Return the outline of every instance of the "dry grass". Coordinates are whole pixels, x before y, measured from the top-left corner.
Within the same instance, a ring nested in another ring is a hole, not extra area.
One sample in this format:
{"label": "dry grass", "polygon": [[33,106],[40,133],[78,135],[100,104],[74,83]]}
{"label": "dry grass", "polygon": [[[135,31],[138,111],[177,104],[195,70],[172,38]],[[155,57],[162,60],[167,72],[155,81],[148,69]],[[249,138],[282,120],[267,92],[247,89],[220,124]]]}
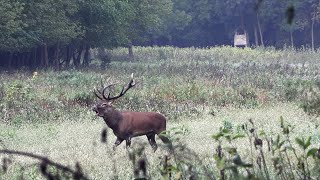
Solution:
{"label": "dry grass", "polygon": [[[18,128],[18,127],[7,125],[0,125],[0,137],[7,148],[12,149],[36,153],[46,156],[55,161],[61,162],[63,164],[74,166],[75,162],[80,162],[86,173],[93,179],[109,179],[115,175],[122,179],[127,179],[132,178],[132,164],[128,159],[128,155],[125,149],[125,143],[121,144],[114,152],[111,147],[114,141],[115,137],[109,129],[108,134],[108,139],[107,144],[100,143],[100,134],[105,125],[102,119],[97,118],[93,118],[94,112],[85,118],[78,121],[56,123],[52,122],[41,124],[24,125]],[[185,126],[191,132],[181,139],[186,143],[188,147],[192,149],[198,154],[205,164],[213,165],[212,158],[216,144],[211,137],[212,134],[218,131],[219,127],[226,121],[230,122],[235,125],[245,123],[249,118],[253,119],[258,128],[262,128],[268,132],[279,132],[279,117],[282,116],[295,127],[295,134],[298,136],[316,135],[315,125],[320,125],[320,119],[307,116],[303,111],[293,104],[277,104],[272,106],[262,107],[258,109],[220,109],[214,117],[208,113],[198,118],[185,118],[174,122],[169,120],[169,128]],[[166,152],[163,146],[154,154],[148,144],[146,147],[146,153],[148,164],[148,170],[154,179],[160,179],[159,169],[160,159]],[[242,139],[236,144],[243,156],[249,151],[246,139]],[[34,168],[25,172],[25,179],[32,179],[36,177],[41,179]],[[14,163],[30,164],[35,163],[28,159],[15,157]],[[147,143],[147,139],[144,137],[133,139],[133,148],[139,145],[137,142],[142,142]],[[3,177],[16,177],[18,173],[16,168],[11,168],[8,174]],[[320,137],[313,140],[320,142]],[[158,143],[161,144],[158,138]]]}

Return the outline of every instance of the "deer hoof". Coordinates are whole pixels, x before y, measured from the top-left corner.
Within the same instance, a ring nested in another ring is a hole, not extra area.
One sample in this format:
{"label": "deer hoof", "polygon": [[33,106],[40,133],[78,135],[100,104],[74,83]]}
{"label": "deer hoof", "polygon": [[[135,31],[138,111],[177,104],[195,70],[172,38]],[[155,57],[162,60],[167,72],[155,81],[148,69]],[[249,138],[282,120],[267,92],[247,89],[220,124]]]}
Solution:
{"label": "deer hoof", "polygon": [[152,146],[153,151],[155,152],[156,151],[158,147],[156,146]]}

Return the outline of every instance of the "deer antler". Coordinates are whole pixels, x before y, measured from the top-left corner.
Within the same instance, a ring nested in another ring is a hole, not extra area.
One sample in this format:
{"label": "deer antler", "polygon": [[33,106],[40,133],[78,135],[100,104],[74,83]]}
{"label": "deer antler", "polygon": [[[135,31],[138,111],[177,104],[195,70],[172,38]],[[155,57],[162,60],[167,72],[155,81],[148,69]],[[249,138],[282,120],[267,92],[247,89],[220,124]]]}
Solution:
{"label": "deer antler", "polygon": [[[98,92],[100,91],[95,89],[93,91],[97,98],[98,97],[101,101],[103,98],[99,95],[98,94],[96,91],[98,91]],[[100,92],[100,94],[101,94],[101,93]]]}
{"label": "deer antler", "polygon": [[119,95],[114,97],[110,97],[110,92],[109,92],[107,97],[105,96],[105,92],[106,88],[103,89],[102,94],[103,98],[108,101],[114,100],[119,98],[125,94],[128,90],[136,85],[136,82],[135,84],[133,77],[133,73],[131,76],[131,79],[126,88],[125,89],[124,85]]}
{"label": "deer antler", "polygon": [[102,86],[103,89],[102,92],[98,89],[94,89],[94,93],[100,100],[105,99],[104,94],[103,94],[105,90],[115,85],[116,84],[110,84],[112,85],[107,85],[109,86],[105,87]]}
{"label": "deer antler", "polygon": [[[102,94],[102,91],[105,89],[107,89],[115,85],[115,84],[108,85],[107,87],[104,87],[102,80],[102,78],[100,82],[101,88],[101,90],[100,90],[96,88],[94,90],[94,94],[101,100],[105,99],[104,98]],[[109,77],[107,81],[109,81],[110,78]]]}

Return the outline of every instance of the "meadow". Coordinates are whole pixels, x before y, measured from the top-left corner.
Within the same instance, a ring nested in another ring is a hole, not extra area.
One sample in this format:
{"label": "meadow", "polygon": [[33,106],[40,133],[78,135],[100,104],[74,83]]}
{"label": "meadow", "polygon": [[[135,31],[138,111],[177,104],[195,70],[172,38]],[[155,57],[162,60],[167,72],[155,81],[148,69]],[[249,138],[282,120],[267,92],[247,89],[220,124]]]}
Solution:
{"label": "meadow", "polygon": [[[320,53],[304,49],[288,49],[278,50],[271,48],[242,49],[224,46],[208,48],[142,47],[134,47],[135,60],[129,62],[126,48],[121,48],[110,51],[112,62],[102,69],[99,61],[94,61],[91,66],[78,70],[70,69],[61,71],[41,70],[32,72],[24,70],[0,73],[0,149],[9,149],[28,152],[41,155],[72,168],[78,162],[85,175],[91,179],[129,179],[140,177],[151,179],[296,179],[316,179],[320,177],[320,117]],[[141,111],[155,111],[164,114],[168,120],[168,134],[176,148],[174,154],[169,154],[166,147],[157,139],[160,148],[154,154],[145,137],[132,139],[133,146],[129,152],[125,148],[125,143],[121,144],[114,152],[112,148],[115,138],[111,130],[107,130],[107,141],[102,141],[101,133],[106,127],[102,119],[95,116],[91,108],[97,100],[92,90],[102,84],[118,83],[114,92],[119,92],[128,81],[133,72],[137,85],[113,104],[120,110]],[[38,161],[26,157],[0,154],[2,161],[1,179],[44,179],[44,173],[40,170]],[[47,171],[60,176],[66,175],[52,167]],[[141,160],[146,164],[146,175],[141,165]],[[10,160],[4,166],[5,158]],[[136,168],[143,172],[137,174]]]}

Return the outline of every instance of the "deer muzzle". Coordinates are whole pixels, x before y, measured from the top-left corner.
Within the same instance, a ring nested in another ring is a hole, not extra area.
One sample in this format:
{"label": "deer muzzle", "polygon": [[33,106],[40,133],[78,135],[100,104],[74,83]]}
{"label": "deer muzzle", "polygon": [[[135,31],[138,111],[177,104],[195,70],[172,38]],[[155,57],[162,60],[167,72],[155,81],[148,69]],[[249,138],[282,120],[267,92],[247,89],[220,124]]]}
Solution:
{"label": "deer muzzle", "polygon": [[93,111],[96,113],[97,116],[99,112],[98,111],[96,106],[94,106],[91,108],[92,110]]}

